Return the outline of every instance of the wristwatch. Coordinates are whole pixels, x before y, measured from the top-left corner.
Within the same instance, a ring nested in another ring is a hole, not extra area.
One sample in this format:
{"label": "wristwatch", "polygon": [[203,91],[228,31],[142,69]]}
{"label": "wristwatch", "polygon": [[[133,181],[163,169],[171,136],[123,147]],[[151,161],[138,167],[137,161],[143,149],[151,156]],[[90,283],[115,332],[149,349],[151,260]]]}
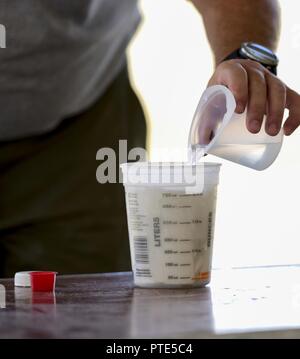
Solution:
{"label": "wristwatch", "polygon": [[241,47],[233,52],[222,61],[226,61],[232,59],[250,59],[258,62],[268,69],[271,72],[276,75],[277,73],[277,66],[279,62],[278,58],[274,52],[268,48],[260,44],[252,42],[245,42],[241,44]]}

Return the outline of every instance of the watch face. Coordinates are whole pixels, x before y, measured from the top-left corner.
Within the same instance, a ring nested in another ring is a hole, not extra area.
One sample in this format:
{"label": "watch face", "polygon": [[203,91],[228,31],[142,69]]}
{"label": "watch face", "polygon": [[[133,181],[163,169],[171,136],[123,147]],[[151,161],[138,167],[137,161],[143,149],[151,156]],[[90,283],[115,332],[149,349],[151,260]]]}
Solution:
{"label": "watch face", "polygon": [[248,58],[252,59],[266,65],[273,66],[277,66],[279,61],[277,57],[274,53],[273,51],[262,45],[255,43],[250,42],[246,42],[241,45],[241,49],[240,50],[242,54]]}

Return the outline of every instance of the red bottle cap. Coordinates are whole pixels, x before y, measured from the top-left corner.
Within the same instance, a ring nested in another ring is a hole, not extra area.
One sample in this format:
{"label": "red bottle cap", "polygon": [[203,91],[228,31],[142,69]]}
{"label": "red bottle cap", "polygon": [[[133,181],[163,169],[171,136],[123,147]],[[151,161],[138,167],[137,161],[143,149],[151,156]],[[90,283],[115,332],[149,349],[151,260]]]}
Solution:
{"label": "red bottle cap", "polygon": [[39,271],[35,272],[31,272],[30,274],[31,278],[31,283],[32,291],[35,292],[53,292],[55,289],[56,276],[57,272],[43,271],[37,272]]}

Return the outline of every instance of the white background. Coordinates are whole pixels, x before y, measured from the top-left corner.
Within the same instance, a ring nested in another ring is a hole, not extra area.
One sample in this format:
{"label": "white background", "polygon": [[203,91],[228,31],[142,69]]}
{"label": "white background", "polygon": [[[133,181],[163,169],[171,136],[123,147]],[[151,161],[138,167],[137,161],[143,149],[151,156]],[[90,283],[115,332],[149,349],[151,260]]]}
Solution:
{"label": "white background", "polygon": [[[152,154],[152,160],[161,160],[158,149],[167,148],[185,151],[190,123],[198,101],[213,70],[211,52],[206,39],[201,18],[191,4],[184,0],[142,0],[141,5],[144,21],[129,50],[130,63],[132,71],[132,79],[146,110],[150,128],[149,144]],[[258,172],[208,156],[207,160],[223,163],[220,180],[215,237],[214,267],[223,267],[280,264],[300,263],[300,238],[299,234],[300,220],[300,129],[292,137],[286,138],[281,152],[276,162],[268,169],[262,172]],[[278,52],[280,59],[279,76],[290,86],[300,92],[300,2],[293,0],[285,0],[281,2],[282,14],[282,32]],[[169,160],[183,160],[179,153],[170,157]]]}

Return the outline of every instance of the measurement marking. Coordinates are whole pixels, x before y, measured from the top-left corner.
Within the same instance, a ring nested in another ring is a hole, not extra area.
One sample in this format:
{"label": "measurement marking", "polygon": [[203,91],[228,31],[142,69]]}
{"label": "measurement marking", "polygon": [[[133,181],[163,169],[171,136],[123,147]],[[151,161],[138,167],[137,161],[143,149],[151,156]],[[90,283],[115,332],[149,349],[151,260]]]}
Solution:
{"label": "measurement marking", "polygon": [[194,224],[201,224],[202,222],[202,220],[198,219],[196,219],[192,221]]}
{"label": "measurement marking", "polygon": [[203,195],[203,193],[197,193],[193,194],[180,194],[179,197],[198,197]]}
{"label": "measurement marking", "polygon": [[194,249],[193,248],[192,253],[200,253],[203,251],[199,248],[198,249]]}
{"label": "measurement marking", "polygon": [[165,266],[169,267],[172,266],[178,266],[178,263],[174,263],[170,262],[169,263],[165,263]]}
{"label": "measurement marking", "polygon": [[165,240],[163,241],[168,242],[173,242],[171,241],[176,242],[179,240],[176,238],[167,237],[163,239]]}
{"label": "measurement marking", "polygon": [[163,224],[167,225],[171,225],[179,223],[176,221],[166,220],[162,222],[164,223]]}
{"label": "measurement marking", "polygon": [[180,239],[181,242],[186,242],[191,241],[191,239]]}
{"label": "measurement marking", "polygon": [[178,222],[181,224],[191,224],[191,222],[190,221],[187,221],[183,222]]}
{"label": "measurement marking", "polygon": [[171,197],[177,197],[177,194],[169,193],[163,193],[162,196],[166,198]]}
{"label": "measurement marking", "polygon": [[186,277],[180,277],[180,279],[190,279],[192,278],[188,276]]}
{"label": "measurement marking", "polygon": [[211,245],[212,235],[212,212],[209,212],[208,221],[208,231],[207,242],[207,246],[209,249]]}
{"label": "measurement marking", "polygon": [[169,250],[165,250],[164,253],[167,254],[176,254],[179,252],[177,251]]}
{"label": "measurement marking", "polygon": [[191,251],[180,251],[181,254],[187,254],[191,253]]}
{"label": "measurement marking", "polygon": [[191,266],[191,264],[189,263],[184,263],[180,264],[180,266]]}
{"label": "measurement marking", "polygon": [[178,208],[192,208],[192,206],[190,205],[180,205],[182,206],[178,206]]}

